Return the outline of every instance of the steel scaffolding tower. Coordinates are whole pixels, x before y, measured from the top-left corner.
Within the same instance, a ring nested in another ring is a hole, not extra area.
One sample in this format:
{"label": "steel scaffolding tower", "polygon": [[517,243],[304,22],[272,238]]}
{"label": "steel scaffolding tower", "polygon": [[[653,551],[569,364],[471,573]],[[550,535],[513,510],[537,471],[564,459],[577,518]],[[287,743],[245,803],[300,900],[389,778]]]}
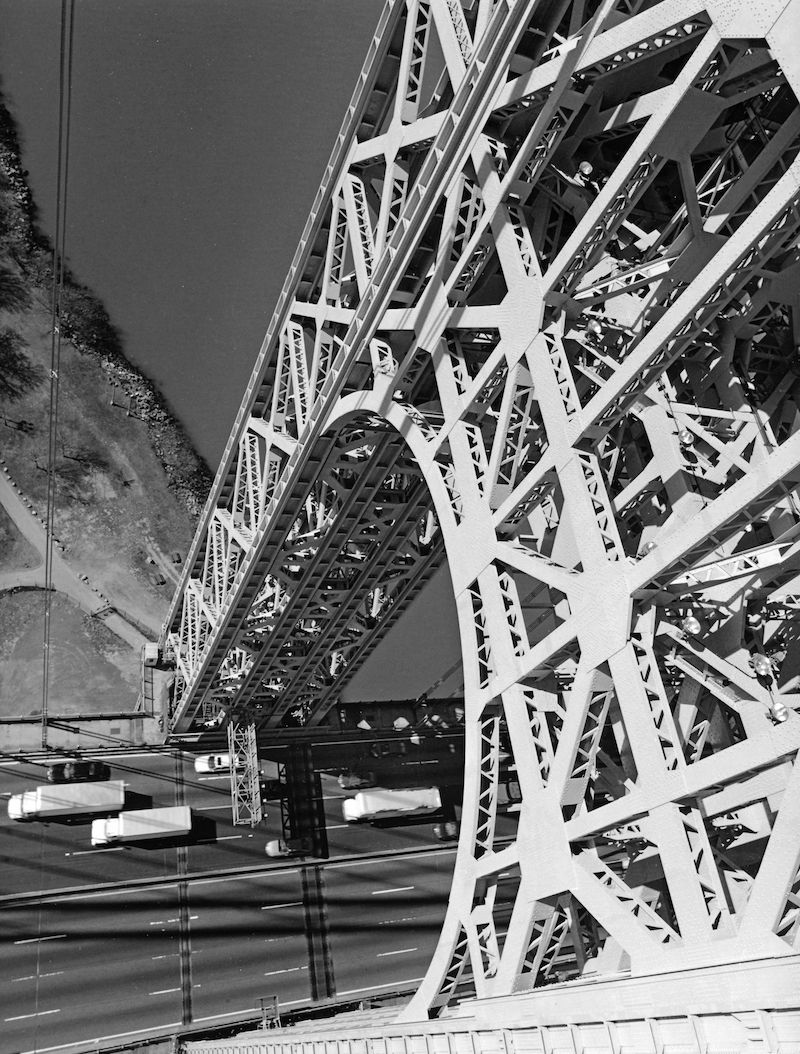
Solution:
{"label": "steel scaffolding tower", "polygon": [[[450,571],[462,645],[467,734],[464,810],[453,893],[438,950],[409,1014],[434,1014],[462,995],[497,996],[555,984],[769,963],[758,977],[797,976],[800,933],[800,629],[800,350],[800,158],[800,3],[796,0],[389,0],[237,418],[164,632],[178,665],[172,728],[178,734],[222,712],[250,717],[261,728],[320,721],[353,671],[444,561]],[[500,747],[515,761],[523,798],[514,843],[497,847],[494,840]]]}

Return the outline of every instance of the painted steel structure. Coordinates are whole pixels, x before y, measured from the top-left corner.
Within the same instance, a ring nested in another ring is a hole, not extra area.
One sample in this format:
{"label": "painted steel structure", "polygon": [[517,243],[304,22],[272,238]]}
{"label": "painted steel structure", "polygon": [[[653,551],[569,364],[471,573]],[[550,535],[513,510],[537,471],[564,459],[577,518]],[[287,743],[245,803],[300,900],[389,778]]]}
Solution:
{"label": "painted steel structure", "polygon": [[[655,975],[767,961],[796,977],[800,931],[800,646],[800,503],[798,236],[800,228],[800,4],[793,0],[395,0],[387,5],[248,388],[164,633],[178,665],[172,731],[179,733],[218,713],[245,714],[261,728],[320,721],[347,677],[445,558],[450,570],[462,642],[468,754],[462,832],[452,898],[436,956],[408,1014],[435,1014],[463,995],[494,996],[582,978]],[[515,760],[523,799],[513,845],[493,844],[501,748]]]}
{"label": "painted steel structure", "polygon": [[259,779],[259,764],[255,728],[252,723],[231,722],[228,726],[228,749],[231,761],[230,775],[231,783],[232,817],[234,824],[255,827],[263,819],[263,807],[261,797]]}

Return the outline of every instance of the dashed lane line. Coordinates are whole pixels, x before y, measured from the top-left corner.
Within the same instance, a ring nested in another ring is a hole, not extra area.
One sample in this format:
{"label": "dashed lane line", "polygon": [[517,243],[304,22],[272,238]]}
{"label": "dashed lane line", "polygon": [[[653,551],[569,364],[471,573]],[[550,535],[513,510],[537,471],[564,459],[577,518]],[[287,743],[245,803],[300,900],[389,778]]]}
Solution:
{"label": "dashed lane line", "polygon": [[9,1017],[4,1018],[4,1022],[10,1022],[22,1020],[40,1016],[44,1016],[61,1012],[60,1008],[51,1010],[43,1011]]}
{"label": "dashed lane line", "polygon": [[17,945],[66,938],[68,934],[57,934],[55,935],[40,936],[31,938],[21,939],[14,941],[14,944]]}
{"label": "dashed lane line", "polygon": [[389,894],[414,890],[415,886],[411,886],[390,888],[371,891],[371,895]]}
{"label": "dashed lane line", "polygon": [[60,975],[64,973],[64,971],[55,971],[38,974],[28,975],[11,979],[11,983],[33,980]]}
{"label": "dashed lane line", "polygon": [[384,957],[415,952],[419,950],[416,946],[413,948],[409,948],[390,951],[381,953],[377,953],[377,957]]}

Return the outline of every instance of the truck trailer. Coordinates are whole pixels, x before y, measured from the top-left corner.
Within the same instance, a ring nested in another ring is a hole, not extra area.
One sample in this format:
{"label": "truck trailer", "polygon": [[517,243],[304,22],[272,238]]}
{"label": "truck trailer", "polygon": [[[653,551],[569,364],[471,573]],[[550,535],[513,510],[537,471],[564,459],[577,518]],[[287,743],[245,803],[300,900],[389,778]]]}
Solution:
{"label": "truck trailer", "polygon": [[45,785],[10,796],[8,803],[8,814],[11,819],[22,821],[45,820],[52,818],[118,812],[124,808],[125,798],[125,789],[123,781],[104,781],[57,785]]}
{"label": "truck trailer", "polygon": [[91,841],[93,846],[102,846],[114,843],[133,843],[151,840],[172,838],[189,834],[192,827],[192,814],[190,806],[174,806],[161,808],[123,812],[116,816],[93,820],[91,832]]}
{"label": "truck trailer", "polygon": [[442,805],[439,788],[432,787],[396,789],[375,787],[358,793],[352,798],[344,799],[342,803],[343,816],[346,822],[360,822],[375,819],[387,819],[407,815],[416,815],[438,811]]}

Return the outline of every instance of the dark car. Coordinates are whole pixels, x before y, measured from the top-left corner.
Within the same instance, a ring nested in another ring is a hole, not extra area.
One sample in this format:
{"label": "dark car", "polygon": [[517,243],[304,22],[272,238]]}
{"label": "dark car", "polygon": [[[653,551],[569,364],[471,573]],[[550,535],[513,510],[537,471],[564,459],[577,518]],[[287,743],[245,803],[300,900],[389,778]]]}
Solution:
{"label": "dark car", "polygon": [[50,765],[47,770],[47,781],[53,783],[63,783],[68,782],[106,780],[110,775],[110,768],[100,761],[86,760],[70,760]]}
{"label": "dark car", "polygon": [[384,740],[373,742],[370,746],[370,754],[376,758],[396,756],[402,756],[406,754],[408,749],[406,743],[401,740]]}
{"label": "dark car", "polygon": [[433,825],[433,833],[435,838],[441,841],[456,840],[459,836],[460,826],[457,820],[448,820],[444,822]]}

